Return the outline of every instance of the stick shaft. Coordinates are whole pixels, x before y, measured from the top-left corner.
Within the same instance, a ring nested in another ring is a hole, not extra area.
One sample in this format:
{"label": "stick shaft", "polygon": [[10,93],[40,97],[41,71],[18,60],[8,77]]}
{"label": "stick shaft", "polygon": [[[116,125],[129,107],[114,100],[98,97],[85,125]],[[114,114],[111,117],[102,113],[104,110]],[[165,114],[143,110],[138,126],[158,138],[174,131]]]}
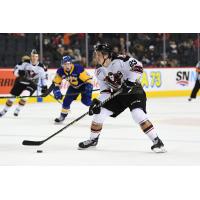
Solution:
{"label": "stick shaft", "polygon": [[64,130],[75,123],[76,122],[83,118],[87,115],[88,115],[89,112],[87,112],[85,113],[70,123],[64,127],[53,134],[44,140],[43,142],[45,142],[50,139]]}
{"label": "stick shaft", "polygon": [[[80,120],[85,117],[85,116],[89,114],[89,111],[85,113],[70,123],[65,126],[61,129],[56,132],[48,137],[44,140],[40,141],[30,141],[26,140],[25,144],[24,142],[21,144],[26,145],[40,145],[47,141],[61,132],[72,125],[76,122]],[[112,95],[107,99],[103,102],[102,102],[101,106],[102,106],[106,103],[112,99],[116,96],[120,94],[121,92],[121,90],[118,91]]]}
{"label": "stick shaft", "polygon": [[[41,97],[43,96],[0,96],[0,99],[4,99],[15,98],[28,98],[26,97],[32,98],[36,98]],[[69,96],[77,94],[80,94],[78,93],[73,93],[69,95],[67,96]],[[99,89],[94,89],[93,92],[95,91],[99,91]],[[52,96],[52,95],[51,94],[51,96]]]}

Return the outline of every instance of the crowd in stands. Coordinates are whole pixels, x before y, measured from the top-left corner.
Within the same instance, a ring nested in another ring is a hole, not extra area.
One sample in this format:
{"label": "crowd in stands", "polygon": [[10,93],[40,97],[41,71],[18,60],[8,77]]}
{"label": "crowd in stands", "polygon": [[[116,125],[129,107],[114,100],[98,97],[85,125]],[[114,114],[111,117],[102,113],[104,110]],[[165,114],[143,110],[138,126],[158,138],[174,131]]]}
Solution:
{"label": "crowd in stands", "polygon": [[[160,67],[165,66],[169,67],[182,66],[195,66],[198,60],[198,51],[200,47],[200,42],[197,33],[168,33],[164,34],[160,33],[132,33],[128,34],[128,43],[127,40],[127,34],[123,33],[87,33],[88,43],[88,65],[91,67],[95,65],[95,61],[93,58],[93,53],[94,45],[104,42],[110,43],[113,47],[113,51],[119,54],[126,54],[134,57],[141,61],[145,67],[151,66]],[[74,63],[79,63],[85,66],[87,65],[86,52],[86,34],[82,33],[49,33],[47,34],[43,34],[43,62],[50,68],[54,68],[60,66],[60,61],[63,55],[69,55],[73,57]],[[21,60],[21,57],[26,54],[30,54],[31,49],[35,48],[39,50],[40,39],[39,34],[25,33],[14,33],[10,34],[0,34],[0,67],[12,67]]]}
{"label": "crowd in stands", "polygon": [[30,53],[32,48],[38,47],[39,43],[38,42],[38,38],[39,34],[22,34],[24,33],[16,34],[17,33],[10,34],[0,33],[0,67],[12,67],[16,65],[16,63],[17,63],[21,61],[21,57],[29,52],[30,55]]}

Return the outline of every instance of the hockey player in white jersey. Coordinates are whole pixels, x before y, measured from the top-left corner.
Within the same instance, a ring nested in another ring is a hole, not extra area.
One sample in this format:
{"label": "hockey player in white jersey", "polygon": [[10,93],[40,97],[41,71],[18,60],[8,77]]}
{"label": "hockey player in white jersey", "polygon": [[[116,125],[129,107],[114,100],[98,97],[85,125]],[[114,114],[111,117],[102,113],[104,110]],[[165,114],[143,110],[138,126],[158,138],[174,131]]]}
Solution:
{"label": "hockey player in white jersey", "polygon": [[[89,114],[92,115],[94,114],[93,120],[91,126],[91,130],[90,139],[83,142],[79,143],[79,149],[85,149],[92,146],[96,146],[98,142],[99,137],[102,130],[103,124],[107,117],[117,117],[121,113],[127,108],[129,108],[133,119],[141,128],[144,133],[148,136],[153,143],[151,149],[155,152],[166,152],[164,145],[160,138],[159,138],[155,129],[153,125],[146,114],[146,94],[141,85],[140,80],[143,72],[143,68],[142,63],[135,59],[127,56],[118,56],[113,54],[112,49],[109,44],[101,44],[96,46],[95,51],[97,61],[100,66],[96,70],[96,74],[100,87],[100,95],[99,99],[94,99],[89,109]],[[106,103],[101,107],[101,103],[118,90],[121,90],[122,92]]]}
{"label": "hockey player in white jersey", "polygon": [[[36,50],[34,49],[33,49],[30,56],[30,60],[25,60],[21,62],[16,65],[14,70],[14,74],[16,78],[13,88],[11,90],[10,94],[16,97],[21,95],[22,96],[32,96],[32,95],[37,89],[38,83],[40,79],[42,83],[42,88],[40,92],[45,93],[47,89],[47,84],[46,69],[44,65],[37,60],[39,60],[39,56]],[[15,100],[15,98],[11,98],[6,101],[6,104],[4,108],[0,113],[0,117],[1,117],[6,114],[6,113],[13,104]],[[14,116],[18,116],[19,113],[21,109],[25,104],[28,98],[26,97],[27,98],[22,98],[20,99],[17,107],[14,112]]]}

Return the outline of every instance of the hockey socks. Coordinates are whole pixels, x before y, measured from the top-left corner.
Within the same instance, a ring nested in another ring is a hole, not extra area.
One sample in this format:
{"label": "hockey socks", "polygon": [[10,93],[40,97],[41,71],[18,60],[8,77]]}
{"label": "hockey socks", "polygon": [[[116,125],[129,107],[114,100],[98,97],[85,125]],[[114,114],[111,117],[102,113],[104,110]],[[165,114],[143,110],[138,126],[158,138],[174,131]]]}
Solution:
{"label": "hockey socks", "polygon": [[24,106],[26,104],[26,100],[24,99],[20,99],[19,103],[17,107],[14,112],[14,116],[18,116],[20,111]]}
{"label": "hockey socks", "polygon": [[4,108],[0,113],[0,117],[1,117],[6,114],[6,112],[10,109],[13,104],[13,103],[15,100],[15,98],[11,99],[8,99],[6,102],[6,104]]}

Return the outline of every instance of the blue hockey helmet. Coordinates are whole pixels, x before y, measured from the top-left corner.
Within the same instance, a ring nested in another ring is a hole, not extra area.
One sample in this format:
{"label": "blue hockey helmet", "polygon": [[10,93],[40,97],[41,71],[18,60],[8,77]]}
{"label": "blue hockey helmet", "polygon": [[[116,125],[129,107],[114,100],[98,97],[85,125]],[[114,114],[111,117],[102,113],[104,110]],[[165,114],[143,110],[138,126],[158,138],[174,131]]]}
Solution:
{"label": "blue hockey helmet", "polygon": [[63,56],[61,61],[61,65],[63,65],[65,63],[72,63],[72,58],[69,56]]}

